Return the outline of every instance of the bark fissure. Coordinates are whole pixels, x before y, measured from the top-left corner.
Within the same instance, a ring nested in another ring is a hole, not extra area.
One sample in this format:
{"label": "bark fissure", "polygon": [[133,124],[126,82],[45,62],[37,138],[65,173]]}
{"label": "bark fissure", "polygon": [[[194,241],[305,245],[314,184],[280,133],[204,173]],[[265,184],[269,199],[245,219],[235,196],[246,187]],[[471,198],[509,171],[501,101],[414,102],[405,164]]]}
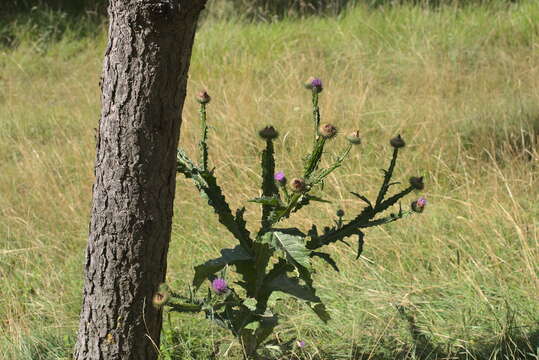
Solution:
{"label": "bark fissure", "polygon": [[175,0],[111,0],[109,6],[109,40],[104,59],[101,85],[102,93],[102,112],[97,136],[95,178],[83,293],[84,297],[77,343],[74,356],[77,360],[131,359],[150,360],[156,358],[161,326],[161,313],[151,305],[151,299],[159,284],[165,280],[166,260],[170,236],[175,188],[176,151],[181,123],[181,113],[186,92],[187,74],[198,15],[206,1],[183,1]]}

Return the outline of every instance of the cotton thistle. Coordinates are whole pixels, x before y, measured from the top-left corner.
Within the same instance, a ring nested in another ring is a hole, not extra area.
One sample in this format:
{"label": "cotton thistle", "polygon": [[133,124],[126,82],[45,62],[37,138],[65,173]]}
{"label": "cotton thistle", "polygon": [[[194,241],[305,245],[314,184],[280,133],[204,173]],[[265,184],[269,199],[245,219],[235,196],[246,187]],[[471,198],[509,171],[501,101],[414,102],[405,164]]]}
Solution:
{"label": "cotton thistle", "polygon": [[283,186],[285,185],[287,180],[285,176],[284,172],[276,172],[274,176],[275,181],[279,183],[282,187]]}
{"label": "cotton thistle", "polygon": [[154,295],[152,299],[152,303],[156,308],[160,308],[165,305],[168,301],[170,297],[170,295],[169,290],[167,285],[163,283],[163,284],[160,285],[158,290]]}
{"label": "cotton thistle", "polygon": [[405,146],[405,143],[400,134],[390,140],[390,145],[395,148],[401,148]]}
{"label": "cotton thistle", "polygon": [[359,131],[357,130],[350,133],[346,136],[346,139],[353,145],[357,145],[361,144],[361,140]]}
{"label": "cotton thistle", "polygon": [[305,180],[301,178],[296,178],[292,180],[290,184],[291,189],[295,192],[300,193],[304,191],[306,187]]}
{"label": "cotton thistle", "polygon": [[318,131],[319,135],[326,139],[330,139],[334,137],[337,133],[337,128],[331,124],[323,124],[319,127]]}
{"label": "cotton thistle", "polygon": [[420,177],[410,177],[409,182],[412,187],[417,190],[423,190],[424,188],[423,178],[422,176]]}
{"label": "cotton thistle", "polygon": [[420,198],[415,201],[414,200],[411,204],[411,207],[413,211],[419,213],[423,212],[425,207],[427,203],[427,201],[424,197],[420,197]]}
{"label": "cotton thistle", "polygon": [[314,77],[309,77],[309,79],[305,82],[304,86],[308,89],[318,93],[322,92],[323,88],[323,85],[321,79]]}
{"label": "cotton thistle", "polygon": [[223,279],[221,278],[217,278],[212,281],[212,289],[219,295],[221,295],[227,292],[228,290],[227,282]]}
{"label": "cotton thistle", "polygon": [[273,126],[267,126],[265,127],[259,131],[259,136],[264,139],[268,140],[272,140],[278,137],[278,133]]}
{"label": "cotton thistle", "polygon": [[204,90],[199,92],[196,95],[196,100],[201,104],[208,104],[211,100],[211,98],[207,91]]}

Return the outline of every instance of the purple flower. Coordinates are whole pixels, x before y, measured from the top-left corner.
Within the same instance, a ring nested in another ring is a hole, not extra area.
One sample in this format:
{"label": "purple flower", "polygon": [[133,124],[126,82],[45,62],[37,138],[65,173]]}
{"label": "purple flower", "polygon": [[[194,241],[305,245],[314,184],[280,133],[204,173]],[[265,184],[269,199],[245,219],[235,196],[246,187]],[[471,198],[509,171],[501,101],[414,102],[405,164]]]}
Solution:
{"label": "purple flower", "polygon": [[301,348],[305,347],[306,344],[305,341],[301,340],[302,341],[297,340],[299,341],[296,341],[296,345]]}
{"label": "purple flower", "polygon": [[309,77],[309,79],[305,82],[304,86],[308,89],[315,91],[315,92],[319,93],[323,90],[323,86],[322,82],[320,78],[313,77]]}
{"label": "purple flower", "polygon": [[212,281],[212,287],[215,292],[220,295],[226,293],[228,289],[227,283],[224,279],[220,278],[217,278]]}
{"label": "purple flower", "polygon": [[411,207],[414,212],[418,212],[419,213],[423,212],[425,207],[427,203],[427,200],[423,197],[421,197],[417,200],[412,202]]}
{"label": "purple flower", "polygon": [[278,172],[274,174],[274,179],[282,185],[284,185],[286,182],[286,178],[284,172]]}

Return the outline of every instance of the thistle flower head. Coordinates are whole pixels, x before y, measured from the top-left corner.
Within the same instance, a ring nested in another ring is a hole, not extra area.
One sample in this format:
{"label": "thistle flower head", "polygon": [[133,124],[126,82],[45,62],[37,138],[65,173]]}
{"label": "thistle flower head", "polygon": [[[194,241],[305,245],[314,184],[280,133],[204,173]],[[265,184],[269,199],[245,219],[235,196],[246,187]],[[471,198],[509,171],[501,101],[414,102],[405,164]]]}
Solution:
{"label": "thistle flower head", "polygon": [[158,291],[156,292],[152,298],[152,303],[156,308],[160,308],[165,305],[168,301],[170,297],[170,292],[169,294],[168,286],[165,284],[161,284],[159,287]]}
{"label": "thistle flower head", "polygon": [[337,128],[331,124],[321,124],[318,130],[319,134],[319,135],[326,139],[330,139],[334,137],[337,133]]}
{"label": "thistle flower head", "polygon": [[274,176],[275,182],[276,180],[279,184],[284,185],[286,184],[286,180],[287,180],[285,176],[284,172],[276,172]]}
{"label": "thistle flower head", "polygon": [[423,178],[422,176],[420,177],[410,177],[409,182],[412,187],[417,190],[423,190],[424,188]]}
{"label": "thistle flower head", "polygon": [[306,186],[305,181],[304,179],[300,178],[295,178],[291,181],[290,186],[292,190],[292,191],[300,193],[304,191]]}
{"label": "thistle flower head", "polygon": [[220,278],[217,278],[212,281],[212,288],[216,293],[220,295],[225,293],[228,291],[228,287],[227,283],[224,279]]}
{"label": "thistle flower head", "polygon": [[400,134],[390,140],[390,143],[392,147],[397,148],[401,148],[405,146],[405,142],[402,138]]}
{"label": "thistle flower head", "polygon": [[267,126],[265,127],[259,131],[259,136],[264,139],[268,140],[272,140],[278,137],[278,133],[274,127],[272,126]]}
{"label": "thistle flower head", "polygon": [[411,207],[414,212],[418,212],[419,213],[423,212],[425,207],[427,203],[427,201],[424,197],[420,197],[420,198],[416,200],[411,203]]}
{"label": "thistle flower head", "polygon": [[207,92],[208,91],[204,90],[199,92],[196,94],[196,100],[201,104],[207,104],[211,101],[211,97],[210,96]]}
{"label": "thistle flower head", "polygon": [[346,136],[346,138],[350,143],[354,145],[358,145],[361,144],[361,140],[359,130],[355,130],[357,131],[353,131]]}
{"label": "thistle flower head", "polygon": [[313,90],[313,91],[318,93],[322,92],[323,88],[323,86],[322,82],[320,78],[313,77],[309,77],[309,79],[305,82],[304,86],[308,89]]}

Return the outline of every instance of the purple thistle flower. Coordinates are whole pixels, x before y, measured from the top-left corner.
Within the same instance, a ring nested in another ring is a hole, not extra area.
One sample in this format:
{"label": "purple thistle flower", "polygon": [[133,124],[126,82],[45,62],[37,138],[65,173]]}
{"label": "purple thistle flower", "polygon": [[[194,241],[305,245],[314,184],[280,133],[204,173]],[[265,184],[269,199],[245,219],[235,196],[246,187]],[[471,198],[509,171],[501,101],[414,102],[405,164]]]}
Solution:
{"label": "purple thistle flower", "polygon": [[216,293],[220,295],[226,293],[228,289],[227,282],[223,279],[221,278],[217,278],[212,281],[212,288]]}
{"label": "purple thistle flower", "polygon": [[412,202],[411,207],[414,212],[418,212],[419,213],[423,212],[425,207],[427,203],[427,201],[425,197],[421,197],[417,200]]}
{"label": "purple thistle flower", "polygon": [[279,182],[282,186],[283,185],[286,183],[286,178],[284,172],[276,172],[274,176],[275,181]]}
{"label": "purple thistle flower", "polygon": [[313,77],[309,77],[309,79],[305,82],[304,86],[308,89],[315,91],[315,92],[319,93],[323,90],[323,86],[322,82],[320,78]]}
{"label": "purple thistle flower", "polygon": [[296,345],[301,348],[305,347],[306,344],[305,341],[301,340],[302,341],[297,340],[299,341],[296,341]]}

